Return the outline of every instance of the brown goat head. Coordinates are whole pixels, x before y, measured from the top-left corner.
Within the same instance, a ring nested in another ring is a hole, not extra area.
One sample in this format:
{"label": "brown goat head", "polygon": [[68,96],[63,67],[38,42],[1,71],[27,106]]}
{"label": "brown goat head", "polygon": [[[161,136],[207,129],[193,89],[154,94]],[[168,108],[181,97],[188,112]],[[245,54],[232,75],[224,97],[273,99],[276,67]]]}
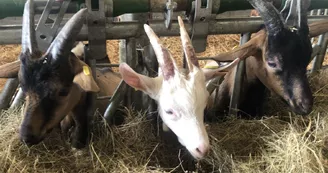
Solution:
{"label": "brown goat head", "polygon": [[46,52],[43,54],[39,51],[35,36],[34,21],[34,9],[32,0],[28,0],[25,5],[24,10],[22,32],[22,51],[20,55],[20,61],[13,62],[0,67],[0,77],[19,77],[20,85],[26,96],[26,102],[23,111],[24,118],[20,128],[20,137],[22,141],[29,145],[36,144],[43,140],[47,133],[60,124],[60,122],[68,113],[76,108],[83,98],[83,93],[88,92],[97,92],[99,89],[92,76],[90,68],[83,62],[78,59],[71,51],[76,38],[82,27],[87,13],[86,9],[82,9],[78,12],[69,20],[56,37]]}
{"label": "brown goat head", "polygon": [[274,6],[266,1],[258,0],[249,0],[255,9],[259,12],[263,19],[265,28],[254,35],[250,41],[230,52],[221,54],[215,57],[217,60],[231,60],[237,57],[241,59],[249,58],[246,63],[246,68],[252,69],[258,79],[269,89],[273,91],[281,97],[290,107],[297,114],[305,115],[311,113],[313,102],[313,97],[311,92],[306,74],[306,70],[311,58],[312,48],[310,40],[310,36],[315,36],[328,31],[328,27],[323,27],[327,25],[328,21],[313,23],[308,28],[307,21],[307,13],[308,1],[293,0],[292,5],[300,6],[301,11],[296,14],[292,10],[285,20],[282,16],[287,16],[284,10],[281,15]]}

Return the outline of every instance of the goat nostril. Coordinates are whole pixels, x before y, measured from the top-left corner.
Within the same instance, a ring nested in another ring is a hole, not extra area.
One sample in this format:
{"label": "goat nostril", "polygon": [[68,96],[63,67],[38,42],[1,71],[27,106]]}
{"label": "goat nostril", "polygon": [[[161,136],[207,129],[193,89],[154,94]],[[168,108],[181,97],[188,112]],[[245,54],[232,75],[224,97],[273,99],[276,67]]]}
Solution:
{"label": "goat nostril", "polygon": [[305,100],[299,103],[299,107],[303,109],[304,110],[306,110],[310,108],[311,107],[311,103],[309,101]]}
{"label": "goat nostril", "polygon": [[311,101],[306,100],[302,100],[302,101],[297,103],[297,107],[296,107],[298,114],[305,115],[309,114],[310,113],[312,109],[312,105]]}
{"label": "goat nostril", "polygon": [[198,153],[202,153],[199,148],[196,148],[196,150]]}
{"label": "goat nostril", "polygon": [[207,147],[204,145],[200,145],[197,149],[196,147],[196,152],[203,156],[205,156],[206,155],[208,151],[208,147]]}

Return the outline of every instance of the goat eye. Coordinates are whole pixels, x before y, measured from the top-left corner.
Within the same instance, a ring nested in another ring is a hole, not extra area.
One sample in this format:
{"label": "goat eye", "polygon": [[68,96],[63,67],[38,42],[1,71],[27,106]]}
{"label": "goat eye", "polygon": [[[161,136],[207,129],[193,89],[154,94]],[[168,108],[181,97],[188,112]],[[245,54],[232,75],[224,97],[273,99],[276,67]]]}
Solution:
{"label": "goat eye", "polygon": [[69,91],[66,87],[65,89],[61,89],[58,93],[59,96],[63,96],[63,97],[68,95]]}
{"label": "goat eye", "polygon": [[171,110],[165,110],[165,113],[168,114],[172,115],[173,113],[173,111]]}
{"label": "goat eye", "polygon": [[273,62],[268,62],[268,66],[270,66],[272,68],[276,68],[277,66],[277,64]]}

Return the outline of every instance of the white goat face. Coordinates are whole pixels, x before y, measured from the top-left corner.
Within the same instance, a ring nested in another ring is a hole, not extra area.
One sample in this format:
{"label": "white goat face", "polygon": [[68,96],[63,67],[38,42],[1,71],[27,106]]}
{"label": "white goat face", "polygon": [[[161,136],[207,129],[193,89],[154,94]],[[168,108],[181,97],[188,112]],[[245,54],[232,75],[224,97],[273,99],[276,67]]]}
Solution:
{"label": "white goat face", "polygon": [[196,158],[200,158],[204,157],[209,149],[209,139],[204,124],[204,110],[206,106],[209,95],[205,85],[205,78],[201,69],[197,69],[187,75],[176,74],[174,77],[166,81],[163,81],[161,89],[156,99],[158,103],[160,115],[163,121],[177,136],[181,144],[185,146],[192,155]]}
{"label": "white goat face", "polygon": [[169,51],[161,44],[159,39],[152,29],[147,25],[144,26],[147,34],[153,47],[160,67],[159,72],[159,76],[155,78],[150,78],[146,76],[138,74],[126,64],[122,63],[120,66],[120,72],[124,81],[129,85],[144,92],[157,101],[159,109],[159,113],[163,121],[177,136],[181,144],[185,146],[192,155],[197,159],[203,158],[209,150],[209,142],[208,135],[205,129],[204,122],[204,110],[206,106],[209,95],[206,89],[205,82],[206,77],[203,72],[199,67],[197,59],[189,37],[185,29],[181,18],[179,17],[180,30],[183,47],[185,52],[189,70],[189,73],[184,73],[180,72],[176,65],[176,64]]}
{"label": "white goat face", "polygon": [[138,74],[126,64],[122,63],[120,66],[120,72],[125,82],[129,85],[148,94],[152,98],[157,101],[159,113],[163,121],[177,136],[181,144],[185,146],[194,158],[199,159],[203,158],[207,153],[210,147],[208,136],[204,124],[204,110],[206,106],[209,95],[205,85],[205,77],[203,71],[200,69],[195,70],[187,75],[185,75],[178,73],[166,81],[162,75],[155,78],[150,78],[146,76]]}

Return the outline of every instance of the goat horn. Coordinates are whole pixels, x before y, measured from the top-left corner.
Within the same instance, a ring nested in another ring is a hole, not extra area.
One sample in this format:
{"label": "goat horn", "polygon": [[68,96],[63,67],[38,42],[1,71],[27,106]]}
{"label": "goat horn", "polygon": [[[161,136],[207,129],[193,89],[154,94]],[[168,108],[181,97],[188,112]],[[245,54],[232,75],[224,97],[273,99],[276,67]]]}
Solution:
{"label": "goat horn", "polygon": [[87,9],[82,9],[72,16],[72,17],[65,25],[61,30],[47,50],[47,54],[51,53],[54,62],[55,62],[60,58],[64,58],[68,57],[69,53],[70,53],[74,43],[76,40],[78,34],[82,28],[87,13]]}
{"label": "goat horn", "polygon": [[270,3],[263,0],[248,0],[253,7],[259,12],[264,21],[264,23],[269,34],[274,35],[280,31],[284,28],[283,18],[282,17],[274,6]]}
{"label": "goat horn", "polygon": [[149,26],[145,24],[144,27],[144,29],[148,37],[156,55],[157,59],[163,75],[164,79],[164,80],[168,80],[169,78],[174,76],[174,72],[175,64],[170,53],[162,44],[159,38]]}
{"label": "goat horn", "polygon": [[[27,0],[24,7],[23,21],[22,26],[22,53],[25,54],[36,55],[40,52],[38,49],[35,33],[34,22],[34,4],[33,0]],[[35,57],[33,56],[27,56],[30,57]]]}
{"label": "goat horn", "polygon": [[199,67],[198,59],[197,59],[194,48],[193,47],[189,36],[185,28],[182,18],[179,15],[178,17],[178,22],[180,27],[180,31],[181,39],[184,51],[188,65],[190,71],[194,70],[193,69],[193,65],[196,65],[194,66]]}

